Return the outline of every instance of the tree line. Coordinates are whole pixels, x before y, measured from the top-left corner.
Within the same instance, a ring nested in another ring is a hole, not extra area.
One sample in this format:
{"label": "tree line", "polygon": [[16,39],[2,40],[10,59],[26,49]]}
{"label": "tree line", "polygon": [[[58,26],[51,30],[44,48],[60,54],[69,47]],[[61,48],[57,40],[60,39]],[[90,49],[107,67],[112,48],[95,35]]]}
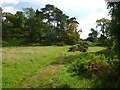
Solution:
{"label": "tree line", "polygon": [[110,10],[109,13],[111,16],[111,20],[112,18],[111,22],[110,29],[113,40],[114,40],[113,45],[114,50],[117,54],[120,61],[120,1],[118,2],[107,2],[107,8]]}
{"label": "tree line", "polygon": [[[80,43],[80,34],[79,36],[80,29],[78,32],[77,28],[79,24],[76,19],[75,17],[71,17],[71,18],[65,14],[59,9],[53,5],[47,4],[45,7],[35,11],[34,9],[30,8],[24,8],[23,11],[18,11],[14,14],[10,13],[1,13],[3,14],[2,23],[2,36],[3,42],[6,41],[6,42],[12,40],[19,40],[19,38],[22,42],[23,43],[38,43],[41,45],[62,45],[66,44],[67,45],[71,45]],[[86,41],[89,41],[95,43],[96,45],[107,46],[111,47],[112,51],[114,51],[118,56],[120,60],[120,57],[120,14],[120,2],[107,2],[107,7],[109,10],[109,15],[111,15],[111,20],[103,18],[98,20],[96,20],[96,29],[91,28],[91,32],[90,32]]]}
{"label": "tree line", "polygon": [[103,18],[98,20],[96,20],[96,29],[91,28],[91,33],[89,33],[87,40],[92,42],[96,44],[98,44],[102,46],[106,46],[111,48],[112,52],[116,53],[118,56],[119,61],[120,59],[120,1],[118,2],[112,2],[106,1],[107,5],[107,9],[109,9],[109,15],[111,16],[111,20]]}
{"label": "tree line", "polygon": [[104,46],[109,46],[110,48],[112,41],[113,43],[113,41],[110,29],[111,21],[111,20],[104,18],[96,20],[96,28],[94,29],[95,28],[91,28],[91,30],[89,31],[92,31],[88,34],[88,38],[86,40],[91,42],[95,44],[95,45]]}
{"label": "tree line", "polygon": [[65,44],[70,45],[75,44],[80,42],[80,38],[79,31],[77,31],[77,28],[79,24],[76,19],[75,17],[71,17],[71,18],[63,13],[62,11],[53,5],[47,4],[43,9],[42,7],[39,11],[37,8],[36,12],[33,8],[24,8],[23,11],[18,11],[14,14],[6,12],[3,13],[2,24],[2,32],[3,42],[5,41],[16,40],[14,39],[19,40],[19,39],[25,41],[22,43],[39,43],[42,45],[60,45]]}

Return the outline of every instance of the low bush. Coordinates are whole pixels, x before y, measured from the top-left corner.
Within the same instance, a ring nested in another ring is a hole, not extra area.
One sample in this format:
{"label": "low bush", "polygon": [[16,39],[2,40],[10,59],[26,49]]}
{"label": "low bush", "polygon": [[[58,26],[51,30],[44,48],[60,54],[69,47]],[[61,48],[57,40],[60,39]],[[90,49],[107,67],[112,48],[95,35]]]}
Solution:
{"label": "low bush", "polygon": [[55,45],[60,46],[65,46],[65,42],[63,41],[59,42]]}
{"label": "low bush", "polygon": [[21,46],[25,45],[25,40],[23,39],[12,39],[14,40],[7,41],[3,41],[2,43],[2,47],[10,47],[17,46]]}
{"label": "low bush", "polygon": [[77,51],[86,52],[88,48],[84,47],[86,46],[81,46],[79,45],[77,49]]}
{"label": "low bush", "polygon": [[79,47],[73,46],[69,48],[68,52],[72,52],[77,51],[77,48]]}
{"label": "low bush", "polygon": [[81,42],[80,44],[72,46],[73,47],[70,47],[68,51],[71,52],[77,51],[86,52],[88,49],[88,44],[84,42]]}
{"label": "low bush", "polygon": [[107,80],[107,77],[109,76],[107,76],[110,71],[110,66],[106,61],[100,60],[92,60],[94,61],[90,60],[84,60],[80,61],[80,60],[72,64],[72,66],[71,70],[75,72],[76,74],[81,75],[82,75],[89,78],[89,77],[96,76],[100,78],[101,79]]}
{"label": "low bush", "polygon": [[78,59],[71,64],[73,65],[71,65],[69,70],[75,73],[76,75],[81,76],[81,75],[87,78],[93,78],[93,80],[96,78],[104,83],[106,83],[106,85],[109,85],[111,87],[117,87],[117,89],[120,85],[120,76],[119,78],[120,72],[120,61],[116,59],[112,60],[111,58],[111,60],[107,60],[107,56],[106,58],[105,55],[92,54],[88,53],[82,53],[80,57],[82,58]]}
{"label": "low bush", "polygon": [[85,42],[89,45],[87,46],[94,46],[96,45],[92,42],[88,41]]}

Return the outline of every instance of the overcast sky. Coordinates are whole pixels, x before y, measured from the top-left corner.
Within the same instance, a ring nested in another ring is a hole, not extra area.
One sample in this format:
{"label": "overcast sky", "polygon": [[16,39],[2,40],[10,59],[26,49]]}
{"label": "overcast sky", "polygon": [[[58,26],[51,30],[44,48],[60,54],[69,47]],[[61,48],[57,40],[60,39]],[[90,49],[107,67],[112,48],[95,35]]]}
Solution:
{"label": "overcast sky", "polygon": [[84,38],[88,38],[87,37],[90,32],[90,28],[95,28],[95,21],[98,19],[104,18],[108,18],[109,19],[110,17],[108,15],[107,4],[106,6],[105,0],[0,0],[0,7],[4,8],[3,9],[3,12],[9,12],[14,13],[19,10],[22,10],[22,8],[29,7],[36,9],[34,10],[43,8],[46,4],[51,4],[60,9],[67,15],[71,17],[76,17],[78,22],[79,22],[79,29],[81,28],[83,32],[82,31],[81,38],[86,39]]}

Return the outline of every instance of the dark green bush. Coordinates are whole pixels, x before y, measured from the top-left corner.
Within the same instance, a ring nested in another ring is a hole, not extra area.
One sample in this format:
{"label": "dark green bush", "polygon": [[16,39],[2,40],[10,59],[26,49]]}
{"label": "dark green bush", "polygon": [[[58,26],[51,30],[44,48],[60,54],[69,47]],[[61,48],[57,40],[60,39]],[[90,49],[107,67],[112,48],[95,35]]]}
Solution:
{"label": "dark green bush", "polygon": [[17,46],[21,46],[25,45],[25,40],[23,39],[15,39],[8,41],[4,41],[2,42],[2,46],[5,47]]}
{"label": "dark green bush", "polygon": [[92,42],[88,41],[85,42],[89,45],[87,46],[94,46],[96,45]]}
{"label": "dark green bush", "polygon": [[59,42],[55,45],[61,46],[65,46],[65,42],[63,41]]}
{"label": "dark green bush", "polygon": [[84,41],[82,41],[79,45],[84,47],[87,48],[88,48],[88,43]]}
{"label": "dark green bush", "polygon": [[68,52],[72,52],[77,51],[77,47],[75,46],[73,46],[69,48]]}
{"label": "dark green bush", "polygon": [[86,46],[81,46],[79,45],[77,49],[77,50],[82,52],[86,52],[88,48],[84,47]]}
{"label": "dark green bush", "polygon": [[70,69],[69,70],[73,72],[77,75],[79,76],[83,75],[81,76],[88,78],[93,78],[93,80],[96,78],[102,82],[100,83],[104,83],[107,84],[102,86],[107,86],[107,85],[111,87],[117,87],[117,89],[120,85],[120,76],[119,78],[120,72],[120,61],[116,59],[112,60],[111,58],[111,60],[107,60],[107,56],[106,58],[105,55],[91,54],[87,53],[83,53],[82,55],[81,53],[80,59],[74,60],[74,61],[70,67]]}
{"label": "dark green bush", "polygon": [[73,52],[76,51],[86,52],[88,48],[88,44],[86,42],[82,42],[78,45],[75,45],[71,47],[70,47],[68,51],[70,52],[73,51]]}
{"label": "dark green bush", "polygon": [[119,77],[120,73],[120,60],[109,60],[108,62],[111,66],[112,68],[109,75],[109,81],[112,82],[114,83],[112,84],[116,87],[119,87],[120,85],[120,75]]}
{"label": "dark green bush", "polygon": [[107,78],[106,74],[107,76],[108,74],[110,69],[110,65],[105,61],[101,60],[83,60],[81,61],[82,60],[75,62],[72,66],[72,71],[76,72],[76,74],[81,75],[88,77],[93,77],[91,76],[95,75],[101,79],[102,79],[106,80]]}

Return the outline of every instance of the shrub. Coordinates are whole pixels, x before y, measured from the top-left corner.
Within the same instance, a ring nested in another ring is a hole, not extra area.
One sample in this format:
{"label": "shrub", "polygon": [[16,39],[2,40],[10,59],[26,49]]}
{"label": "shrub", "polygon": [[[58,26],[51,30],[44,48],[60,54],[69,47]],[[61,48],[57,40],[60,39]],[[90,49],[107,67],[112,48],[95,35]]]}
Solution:
{"label": "shrub", "polygon": [[77,50],[82,52],[86,52],[88,48],[87,48],[83,46],[78,46]]}
{"label": "shrub", "polygon": [[60,46],[64,46],[65,45],[64,41],[60,41],[62,42],[58,42],[57,45]]}
{"label": "shrub", "polygon": [[94,46],[96,45],[92,42],[88,41],[85,42],[89,45],[87,46]]}
{"label": "shrub", "polygon": [[13,39],[9,41],[3,41],[2,44],[3,47],[10,46],[8,47],[13,46],[21,46],[25,44],[25,40],[23,39]]}
{"label": "shrub", "polygon": [[68,52],[72,52],[77,51],[77,47],[75,46],[73,46],[69,48]]}
{"label": "shrub", "polygon": [[120,76],[119,78],[120,72],[120,61],[118,60],[109,60],[108,62],[111,66],[112,68],[109,75],[109,82],[113,82],[113,84],[115,87],[119,87],[120,85]]}
{"label": "shrub", "polygon": [[78,61],[73,64],[72,67],[72,71],[76,72],[76,74],[81,75],[88,77],[93,77],[91,76],[95,75],[100,78],[105,79],[103,80],[107,79],[107,76],[105,75],[109,75],[106,73],[109,73],[110,67],[110,66],[106,61],[100,60],[81,60],[83,61]]}
{"label": "shrub", "polygon": [[110,87],[114,87],[116,88],[117,86],[117,89],[120,85],[120,76],[119,78],[120,72],[120,61],[116,59],[110,60],[112,59],[108,60],[107,60],[108,58],[104,56],[106,55],[102,54],[102,55],[87,53],[82,53],[80,56],[80,58],[75,60],[74,61],[71,65],[69,69],[69,71],[71,71],[75,73],[75,74],[79,76],[83,76],[87,78],[92,78],[94,81],[96,77],[98,81],[101,81],[101,83],[107,84],[102,86],[107,86],[108,84],[108,88],[110,85]]}
{"label": "shrub", "polygon": [[88,48],[88,44],[84,42],[82,42],[78,45],[75,45],[71,47],[70,47],[68,51],[70,52],[73,51],[73,52],[76,51],[86,52]]}
{"label": "shrub", "polygon": [[88,48],[88,43],[84,41],[82,41],[79,45],[84,47],[87,48]]}

